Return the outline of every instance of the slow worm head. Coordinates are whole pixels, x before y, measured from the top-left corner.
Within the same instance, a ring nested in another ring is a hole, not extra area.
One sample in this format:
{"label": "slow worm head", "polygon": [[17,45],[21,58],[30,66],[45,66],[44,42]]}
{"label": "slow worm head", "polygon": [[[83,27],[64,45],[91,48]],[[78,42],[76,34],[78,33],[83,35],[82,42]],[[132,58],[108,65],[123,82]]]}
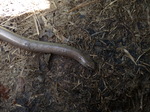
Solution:
{"label": "slow worm head", "polygon": [[9,43],[18,47],[28,50],[38,52],[48,53],[52,53],[60,55],[65,56],[72,58],[76,60],[84,66],[91,69],[94,69],[94,65],[95,65],[91,58],[90,57],[90,56],[84,54],[80,51],[72,47],[62,44],[52,43],[40,41],[29,39],[26,38],[22,36],[16,34],[0,26],[0,39]]}

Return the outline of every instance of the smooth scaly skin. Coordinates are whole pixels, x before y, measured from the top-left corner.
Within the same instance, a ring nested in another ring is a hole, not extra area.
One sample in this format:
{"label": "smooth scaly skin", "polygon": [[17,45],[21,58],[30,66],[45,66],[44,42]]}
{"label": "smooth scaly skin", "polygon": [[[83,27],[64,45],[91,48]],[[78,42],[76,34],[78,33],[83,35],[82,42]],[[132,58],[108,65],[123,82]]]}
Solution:
{"label": "smooth scaly skin", "polygon": [[91,59],[90,56],[86,55],[85,55],[80,51],[72,47],[62,44],[52,43],[40,41],[28,39],[22,36],[16,34],[0,26],[0,39],[9,43],[18,47],[28,50],[38,52],[47,53],[51,53],[60,55],[65,56],[72,58],[76,60],[84,66],[91,69],[94,69],[94,63]]}

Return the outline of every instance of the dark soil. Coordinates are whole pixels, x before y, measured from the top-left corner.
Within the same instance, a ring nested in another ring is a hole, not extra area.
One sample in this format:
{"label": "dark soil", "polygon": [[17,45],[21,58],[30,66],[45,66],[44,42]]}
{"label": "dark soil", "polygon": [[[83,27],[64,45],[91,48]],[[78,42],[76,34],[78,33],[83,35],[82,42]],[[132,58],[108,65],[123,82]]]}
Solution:
{"label": "dark soil", "polygon": [[[65,0],[64,2],[56,0],[57,9],[52,11],[46,10],[34,15],[28,13],[12,19],[10,19],[9,23],[16,24],[18,29],[9,29],[20,35],[37,40],[46,34],[46,39],[41,40],[67,44],[76,48],[91,56],[96,66],[94,70],[89,70],[73,59],[53,54],[47,54],[35,53],[27,51],[14,47],[7,43],[1,41],[0,60],[0,99],[1,97],[0,107],[1,111],[20,112],[149,112],[150,110],[150,62],[150,0],[144,0],[99,0],[92,1],[77,0],[73,1]],[[37,17],[41,27],[40,36],[36,35],[36,26],[35,28],[33,17]],[[1,23],[9,18],[5,18],[0,21]],[[43,29],[47,31],[48,33],[43,33]],[[44,16],[45,21],[42,20]],[[53,34],[48,35],[49,32]]]}

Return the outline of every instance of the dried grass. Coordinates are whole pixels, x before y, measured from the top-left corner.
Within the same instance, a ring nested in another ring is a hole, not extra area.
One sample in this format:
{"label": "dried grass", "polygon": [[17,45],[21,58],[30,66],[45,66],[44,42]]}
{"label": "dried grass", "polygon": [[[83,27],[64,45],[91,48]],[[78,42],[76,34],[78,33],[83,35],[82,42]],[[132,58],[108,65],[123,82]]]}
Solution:
{"label": "dried grass", "polygon": [[[67,0],[61,1],[56,0],[53,1],[54,9],[45,10],[45,11],[25,14],[18,17],[8,18],[2,18],[0,22],[4,26],[27,38],[38,39],[41,29],[49,29],[53,32],[55,36],[48,39],[48,41],[63,43],[70,45],[87,52],[92,56],[96,64],[96,68],[94,71],[90,71],[83,67],[75,61],[64,57],[56,56],[51,56],[49,61],[49,55],[43,54],[39,54],[25,51],[15,47],[11,46],[7,43],[1,41],[0,62],[0,82],[4,85],[3,88],[8,87],[10,88],[9,97],[6,103],[2,97],[3,93],[1,91],[1,106],[6,110],[13,110],[17,111],[19,102],[20,100],[25,99],[24,102],[19,109],[27,109],[30,111],[46,111],[50,110],[55,112],[59,111],[70,112],[68,111],[95,112],[101,111],[114,112],[119,111],[121,112],[140,111],[149,112],[150,76],[150,32],[150,4],[149,0],[106,0],[85,1],[81,0],[71,1]],[[13,94],[16,93],[16,85],[26,89],[21,89],[23,97],[16,98]],[[24,80],[20,79],[17,85],[16,81],[20,75],[20,74],[24,76]],[[13,105],[11,101],[15,101]]]}

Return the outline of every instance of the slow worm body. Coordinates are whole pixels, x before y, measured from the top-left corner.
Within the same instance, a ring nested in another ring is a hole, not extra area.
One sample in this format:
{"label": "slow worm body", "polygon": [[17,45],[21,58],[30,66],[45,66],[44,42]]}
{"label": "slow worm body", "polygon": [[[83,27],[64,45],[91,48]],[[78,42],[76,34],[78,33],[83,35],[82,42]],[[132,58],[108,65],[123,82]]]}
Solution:
{"label": "slow worm body", "polygon": [[84,66],[91,69],[94,69],[94,63],[91,59],[90,56],[84,54],[80,51],[72,47],[68,46],[64,44],[51,43],[47,42],[40,41],[24,38],[26,37],[21,36],[10,31],[0,26],[0,40],[6,41],[7,42],[18,47],[28,50],[38,52],[47,53],[51,53],[60,55],[69,57],[74,59],[80,63]]}

